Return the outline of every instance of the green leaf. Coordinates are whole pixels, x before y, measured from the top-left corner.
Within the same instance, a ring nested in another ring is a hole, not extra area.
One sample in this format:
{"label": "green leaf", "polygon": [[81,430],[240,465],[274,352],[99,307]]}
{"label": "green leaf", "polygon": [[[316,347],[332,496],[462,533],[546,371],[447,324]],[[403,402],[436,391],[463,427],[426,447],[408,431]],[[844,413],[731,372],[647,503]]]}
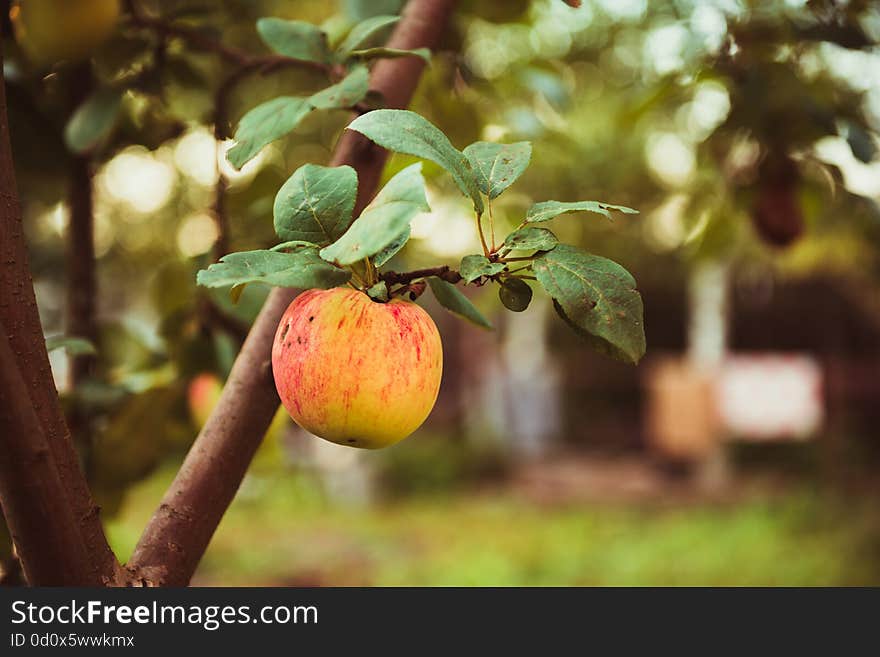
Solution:
{"label": "green leaf", "polygon": [[109,88],[103,88],[94,93],[77,108],[66,125],[64,132],[64,140],[69,149],[75,153],[82,153],[94,147],[108,135],[114,126],[120,111],[122,100],[122,96],[118,90]]}
{"label": "green leaf", "polygon": [[477,184],[481,192],[488,196],[490,200],[495,198],[516,181],[529,165],[531,154],[531,144],[527,142],[520,142],[509,144],[501,144],[481,141],[471,144],[462,151],[469,161],[476,175]]}
{"label": "green leaf", "polygon": [[320,254],[325,260],[344,266],[378,254],[398,240],[400,236],[409,226],[411,220],[417,213],[430,210],[424,195],[424,180],[421,174],[421,163],[417,163],[404,169],[391,179],[379,193],[373,201],[351,225],[347,232],[331,245],[321,250]]}
{"label": "green leaf", "polygon": [[380,15],[362,21],[354,26],[340,45],[338,46],[337,51],[342,58],[346,57],[350,52],[360,47],[385,28],[396,23],[400,20],[400,16],[386,15]]}
{"label": "green leaf", "polygon": [[376,267],[381,267],[391,260],[405,245],[411,237],[411,230],[408,225],[389,245],[384,248],[373,257],[373,262]]}
{"label": "green leaf", "polygon": [[386,302],[389,300],[389,294],[387,285],[384,281],[381,281],[366,290],[369,297],[377,301]]}
{"label": "green leaf", "polygon": [[387,203],[400,202],[410,203],[416,206],[422,211],[427,212],[431,210],[425,195],[425,182],[421,172],[421,163],[415,163],[401,170],[387,182],[366,209],[374,208]]}
{"label": "green leaf", "polygon": [[327,167],[311,164],[305,164],[296,170],[279,190],[275,198],[273,209],[275,230],[281,240],[302,240],[323,246],[335,242],[352,224],[352,212],[356,201],[358,182],[356,171],[351,166]]}
{"label": "green leaf", "polygon": [[366,96],[368,90],[369,72],[366,66],[357,66],[340,82],[312,95],[309,99],[309,103],[316,109],[328,109],[349,108],[354,106]]}
{"label": "green leaf", "polygon": [[531,301],[533,294],[531,287],[524,281],[518,278],[508,278],[502,282],[499,288],[499,297],[503,305],[510,310],[516,312],[521,312],[527,309]]}
{"label": "green leaf", "polygon": [[60,335],[47,338],[45,342],[47,352],[62,348],[67,350],[69,356],[94,355],[97,353],[95,346],[89,340],[78,337],[72,337]]}
{"label": "green leaf", "polygon": [[644,354],[646,349],[643,318],[643,304],[634,279],[628,271],[613,261],[593,255],[569,245],[560,245],[551,251],[542,254],[533,261],[533,268],[537,279],[553,299],[559,313],[567,323],[602,352],[629,363],[637,363]]}
{"label": "green leaf", "polygon": [[492,326],[484,316],[477,310],[466,296],[455,286],[442,279],[435,277],[429,277],[427,281],[435,297],[441,306],[483,328],[492,330]]}
{"label": "green leaf", "polygon": [[275,52],[284,56],[307,61],[326,63],[330,61],[330,53],[326,34],[313,24],[307,22],[274,18],[262,18],[257,21],[256,27],[261,38],[268,47]]}
{"label": "green leaf", "polygon": [[232,165],[239,169],[256,155],[263,147],[293,130],[313,108],[307,99],[298,97],[282,96],[266,102],[249,111],[243,116],[235,133],[234,138],[237,143],[227,154],[227,158]]}
{"label": "green leaf", "polygon": [[382,47],[355,50],[350,53],[350,56],[355,57],[363,61],[367,61],[375,59],[384,58],[391,59],[414,56],[423,59],[426,63],[430,63],[431,59],[431,51],[427,48],[420,48],[411,50]]}
{"label": "green leaf", "polygon": [[507,267],[504,263],[496,262],[491,262],[488,258],[483,255],[468,255],[462,258],[459,272],[466,283],[470,283],[483,276],[491,276],[499,273]]}
{"label": "green leaf", "polygon": [[359,132],[384,148],[429,160],[441,166],[449,172],[462,192],[473,200],[475,211],[482,213],[483,209],[483,202],[468,160],[461,152],[454,148],[445,135],[434,125],[416,113],[405,110],[379,109],[369,112],[355,119],[347,128]]}
{"label": "green leaf", "polygon": [[507,236],[502,246],[508,250],[515,250],[548,251],[556,247],[559,242],[557,237],[548,229],[532,227],[527,226],[517,230]]}
{"label": "green leaf", "polygon": [[627,214],[638,214],[638,211],[627,207],[593,201],[569,202],[548,201],[533,204],[527,212],[526,221],[530,223],[541,222],[552,219],[562,214],[582,211],[586,211],[601,214],[611,219],[611,210],[618,211]]}
{"label": "green leaf", "polygon": [[351,276],[351,272],[334,267],[319,257],[315,248],[304,247],[292,253],[285,253],[263,250],[231,253],[221,258],[220,262],[198,272],[197,281],[199,285],[210,287],[238,286],[248,283],[262,283],[275,286],[303,288],[332,288],[346,283]]}

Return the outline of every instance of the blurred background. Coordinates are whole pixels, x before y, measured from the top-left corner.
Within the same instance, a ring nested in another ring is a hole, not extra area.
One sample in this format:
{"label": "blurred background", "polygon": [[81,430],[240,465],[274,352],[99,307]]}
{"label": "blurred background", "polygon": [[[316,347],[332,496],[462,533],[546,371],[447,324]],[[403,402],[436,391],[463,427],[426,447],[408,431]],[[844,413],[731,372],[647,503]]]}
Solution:
{"label": "blurred background", "polygon": [[[871,1],[586,0],[576,9],[559,0],[463,0],[442,48],[427,70],[412,107],[438,125],[459,149],[476,140],[533,141],[532,166],[496,206],[496,221],[513,229],[533,201],[594,199],[638,208],[642,214],[607,221],[589,214],[556,219],[559,237],[622,263],[637,279],[645,304],[648,355],[636,368],[594,353],[563,325],[541,293],[524,314],[507,313],[490,287],[473,291],[472,299],[497,327],[492,333],[465,324],[422,297],[443,334],[445,369],[440,399],[428,422],[408,441],[376,453],[337,446],[305,434],[279,413],[193,582],[204,585],[880,585],[880,173],[880,7]],[[272,245],[272,203],[279,186],[303,162],[325,163],[349,118],[345,111],[314,113],[289,137],[271,144],[239,173],[224,161],[230,135],[242,113],[276,94],[305,94],[327,84],[312,72],[281,70],[242,79],[221,112],[214,101],[228,67],[215,55],[133,26],[124,19],[90,62],[46,67],[14,43],[4,20],[4,63],[13,147],[38,300],[47,334],[89,338],[97,354],[71,347],[50,352],[58,388],[118,557],[125,561],[217,397],[241,342],[268,291],[252,284],[234,305],[227,292],[195,288],[195,272],[226,252]],[[143,1],[143,10],[194,28],[253,53],[267,52],[253,28],[257,17],[274,16],[320,22],[333,39],[366,16],[399,12],[402,1]],[[466,202],[440,168],[425,163],[432,212],[414,220],[413,239],[390,266],[397,271],[449,263],[480,249]],[[73,143],[64,128],[87,101],[102,102],[108,121],[89,144]],[[386,178],[412,161],[394,155]],[[95,250],[94,279],[88,269],[88,248]],[[97,290],[95,310],[88,308],[92,282]],[[0,537],[4,559],[10,555],[8,537]]]}

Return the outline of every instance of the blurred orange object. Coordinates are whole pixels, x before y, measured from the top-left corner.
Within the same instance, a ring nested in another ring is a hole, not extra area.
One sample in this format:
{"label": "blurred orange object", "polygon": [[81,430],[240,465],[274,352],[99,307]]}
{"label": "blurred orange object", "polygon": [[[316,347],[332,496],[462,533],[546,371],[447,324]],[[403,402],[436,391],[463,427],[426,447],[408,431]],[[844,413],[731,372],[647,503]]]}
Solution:
{"label": "blurred orange object", "polygon": [[694,461],[705,459],[717,450],[720,442],[720,425],[715,402],[713,371],[695,367],[686,358],[666,357],[656,360],[647,370],[646,386],[648,395],[646,425],[648,441],[652,449],[669,458]]}

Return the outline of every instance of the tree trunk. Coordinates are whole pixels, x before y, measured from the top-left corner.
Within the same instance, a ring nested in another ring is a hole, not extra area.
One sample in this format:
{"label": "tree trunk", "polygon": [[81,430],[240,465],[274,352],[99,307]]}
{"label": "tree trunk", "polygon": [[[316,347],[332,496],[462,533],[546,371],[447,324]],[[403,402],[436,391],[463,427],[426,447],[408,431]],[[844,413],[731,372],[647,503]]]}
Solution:
{"label": "tree trunk", "polygon": [[[46,470],[57,472],[60,488],[50,481],[40,482],[25,461],[6,460],[0,477],[4,479],[2,490],[4,509],[24,509],[28,505],[18,497],[28,495],[26,490],[7,482],[28,480],[32,486],[45,486],[44,495],[63,493],[54,503],[59,523],[65,523],[64,517],[75,525],[76,531],[68,535],[65,547],[76,558],[76,562],[64,562],[69,569],[78,564],[78,572],[64,572],[65,581],[85,585],[98,585],[114,579],[118,566],[106,540],[96,506],[91,497],[58,402],[30,274],[14,173],[6,112],[5,85],[0,77],[0,320],[12,360],[3,376],[3,404],[29,402],[26,409],[3,409],[4,415],[19,417],[15,423],[3,427],[4,439],[9,444],[10,454],[28,452],[37,438],[26,429],[33,414],[48,449]],[[30,519],[13,514],[7,518],[12,534],[21,536],[20,527]],[[32,564],[28,572],[36,577],[51,568]],[[21,386],[18,391],[5,388],[17,380],[13,367],[17,368]],[[45,526],[47,542],[53,530]],[[37,578],[32,584],[46,583]]]}

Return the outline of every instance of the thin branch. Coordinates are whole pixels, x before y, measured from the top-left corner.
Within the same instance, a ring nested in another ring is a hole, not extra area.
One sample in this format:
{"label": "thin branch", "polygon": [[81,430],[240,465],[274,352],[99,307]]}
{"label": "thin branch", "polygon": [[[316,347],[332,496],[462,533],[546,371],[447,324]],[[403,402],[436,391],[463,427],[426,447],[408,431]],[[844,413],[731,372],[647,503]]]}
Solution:
{"label": "thin branch", "polygon": [[444,266],[415,270],[409,272],[399,273],[391,271],[385,272],[380,275],[380,279],[388,285],[403,284],[407,284],[414,280],[433,276],[454,284],[462,280],[460,274],[449,267],[444,265]]}
{"label": "thin branch", "polygon": [[[63,497],[55,502],[61,509],[68,501],[77,524],[77,533],[65,547],[74,555],[87,554],[89,560],[80,571],[69,576],[82,585],[97,585],[114,580],[118,572],[118,565],[106,540],[97,507],[92,499],[59,404],[46,349],[30,273],[21,219],[21,210],[17,194],[6,113],[5,85],[2,78],[2,54],[0,54],[0,320],[23,382],[21,386],[37,419],[59,477]],[[27,436],[7,429],[6,425],[0,425],[6,441],[27,440]],[[24,465],[20,462],[16,465],[21,472],[15,473],[15,466],[0,476],[4,477],[35,476],[24,471]],[[26,491],[12,486],[5,489],[13,495],[27,495]],[[22,416],[21,423],[30,419]],[[46,533],[54,530],[46,526]]]}
{"label": "thin branch", "polygon": [[220,145],[229,135],[229,111],[228,107],[230,97],[238,83],[252,71],[253,67],[247,64],[241,64],[230,73],[217,88],[214,95],[213,129],[215,139],[217,143],[217,181],[215,185],[213,209],[212,215],[217,231],[217,238],[213,246],[214,259],[218,260],[230,251],[229,236],[229,223],[226,208],[226,194],[228,187],[228,181],[219,165]]}
{"label": "thin branch", "polygon": [[[65,330],[68,335],[82,337],[94,342],[97,337],[96,308],[97,289],[95,267],[92,164],[89,155],[74,155],[69,164],[67,197],[70,216],[66,234],[66,305]],[[69,99],[70,113],[74,112],[91,92],[94,83],[90,63],[80,64],[71,74]],[[74,387],[91,372],[95,360],[93,355],[82,355],[71,358],[70,385]]]}
{"label": "thin branch", "polygon": [[[145,530],[128,565],[137,575],[152,583],[164,585],[184,585],[189,582],[217,526],[233,498],[249,464],[279,404],[271,370],[271,350],[278,321],[298,292],[285,288],[276,288],[270,294],[238,356],[214,411],[197,438],[175,479]],[[392,48],[411,49],[436,45],[452,12],[455,0],[411,0],[388,44]],[[332,165],[350,164],[358,172],[359,184],[356,214],[365,206],[375,192],[388,153],[357,133],[347,130],[340,139],[332,159]],[[408,105],[425,64],[418,57],[377,62],[371,74],[371,88],[382,94],[387,107],[402,108]]]}

